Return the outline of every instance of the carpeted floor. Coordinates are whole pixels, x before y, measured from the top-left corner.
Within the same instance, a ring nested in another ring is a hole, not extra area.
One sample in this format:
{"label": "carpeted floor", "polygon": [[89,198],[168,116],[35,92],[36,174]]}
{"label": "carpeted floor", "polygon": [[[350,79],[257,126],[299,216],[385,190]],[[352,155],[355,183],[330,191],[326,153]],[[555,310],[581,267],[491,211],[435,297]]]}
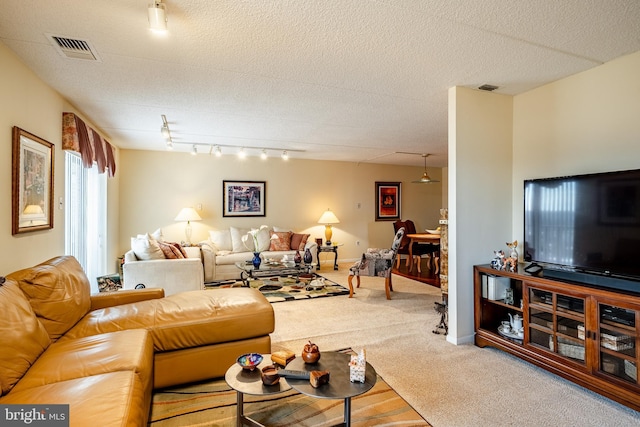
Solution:
{"label": "carpeted floor", "polygon": [[[289,276],[285,277],[275,277],[249,280],[250,287],[259,289],[271,303],[278,302],[344,295],[349,295],[349,289],[335,282],[318,275],[314,280],[322,280],[325,285],[321,287],[313,286],[314,282],[309,279],[302,279],[298,281],[294,278]],[[243,282],[239,281],[234,283],[221,285],[218,287],[237,287],[244,286]]]}
{"label": "carpeted floor", "polygon": [[[206,426],[236,426],[236,392],[227,385],[224,379],[217,380],[158,391],[154,393],[151,415],[149,423],[149,427]],[[328,426],[342,423],[344,414],[344,405],[342,400],[317,399],[290,390],[280,394],[264,396],[244,396],[244,414],[266,426]],[[423,418],[378,375],[377,383],[368,393],[352,398],[352,426],[382,425],[387,426],[430,426]]]}

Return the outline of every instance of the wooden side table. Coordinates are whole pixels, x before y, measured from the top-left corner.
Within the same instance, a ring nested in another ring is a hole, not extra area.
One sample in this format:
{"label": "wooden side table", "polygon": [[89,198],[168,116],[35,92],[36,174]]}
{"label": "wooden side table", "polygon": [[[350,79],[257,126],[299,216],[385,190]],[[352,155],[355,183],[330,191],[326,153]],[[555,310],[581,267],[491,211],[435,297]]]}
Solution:
{"label": "wooden side table", "polygon": [[317,256],[318,262],[316,268],[318,270],[320,270],[320,261],[319,257],[320,253],[325,252],[333,252],[334,254],[334,270],[338,270],[337,257],[338,259],[338,247],[342,246],[342,244],[337,244],[335,245],[326,246],[324,245],[318,245],[317,248]]}

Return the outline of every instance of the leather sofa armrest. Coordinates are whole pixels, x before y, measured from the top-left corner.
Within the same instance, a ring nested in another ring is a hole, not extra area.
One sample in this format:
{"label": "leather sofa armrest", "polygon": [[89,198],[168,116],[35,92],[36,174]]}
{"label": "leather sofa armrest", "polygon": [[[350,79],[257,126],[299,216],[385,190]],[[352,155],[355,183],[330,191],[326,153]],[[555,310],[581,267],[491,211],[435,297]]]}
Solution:
{"label": "leather sofa armrest", "polygon": [[125,290],[121,290],[113,292],[107,292],[90,295],[91,305],[91,311],[103,308],[153,299],[159,299],[164,297],[164,289],[160,288],[144,288],[146,289]]}

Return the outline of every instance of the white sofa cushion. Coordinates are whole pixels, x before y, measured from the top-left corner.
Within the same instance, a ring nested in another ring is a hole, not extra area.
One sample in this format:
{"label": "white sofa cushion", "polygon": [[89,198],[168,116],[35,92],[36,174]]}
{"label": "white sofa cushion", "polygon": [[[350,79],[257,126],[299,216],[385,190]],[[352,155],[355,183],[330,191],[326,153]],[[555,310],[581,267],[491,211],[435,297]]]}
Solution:
{"label": "white sofa cushion", "polygon": [[230,227],[231,238],[232,246],[232,251],[237,253],[250,251],[250,253],[254,251],[253,239],[248,239],[245,244],[242,240],[242,236],[246,235],[249,231],[249,229],[233,227]]}
{"label": "white sofa cushion", "polygon": [[232,244],[231,231],[228,229],[224,230],[213,230],[209,231],[210,240],[213,245],[214,251],[232,251],[233,247]]}
{"label": "white sofa cushion", "polygon": [[155,239],[147,233],[147,234],[131,238],[131,248],[139,261],[140,260],[165,259],[165,255]]}

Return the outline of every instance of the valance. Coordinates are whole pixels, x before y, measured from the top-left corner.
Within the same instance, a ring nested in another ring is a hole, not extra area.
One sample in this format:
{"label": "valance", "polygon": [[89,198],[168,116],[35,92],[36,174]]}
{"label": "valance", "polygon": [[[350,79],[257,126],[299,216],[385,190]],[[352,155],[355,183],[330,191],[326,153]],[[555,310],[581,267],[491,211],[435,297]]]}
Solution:
{"label": "valance", "polygon": [[112,145],[101,136],[92,128],[86,125],[83,120],[73,113],[67,112],[63,112],[62,135],[62,149],[75,151],[80,154],[84,167],[91,168],[96,161],[99,173],[103,173],[108,171],[110,177],[114,177],[116,169],[115,158]]}

